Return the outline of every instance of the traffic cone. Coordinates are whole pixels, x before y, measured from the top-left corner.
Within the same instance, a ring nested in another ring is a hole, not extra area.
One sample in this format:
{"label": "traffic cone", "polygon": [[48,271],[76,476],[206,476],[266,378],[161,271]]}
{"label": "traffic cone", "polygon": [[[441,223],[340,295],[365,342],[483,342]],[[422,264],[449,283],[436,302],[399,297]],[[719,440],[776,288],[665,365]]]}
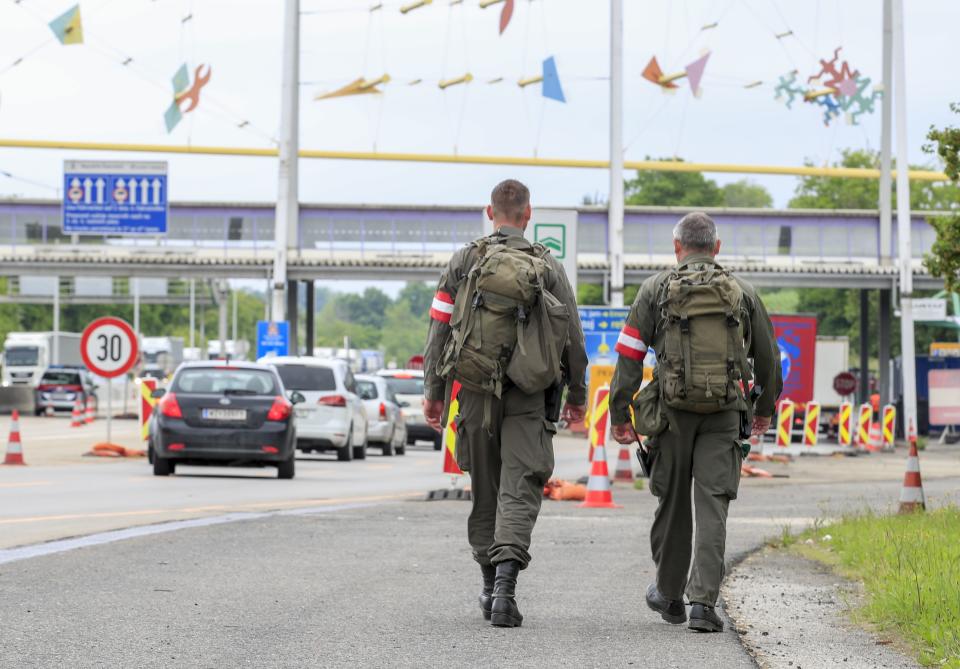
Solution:
{"label": "traffic cone", "polygon": [[83,416],[82,400],[78,397],[74,405],[71,416],[71,427],[74,428],[84,426]]}
{"label": "traffic cone", "polygon": [[615,473],[614,480],[633,484],[635,479],[629,447],[621,443]]}
{"label": "traffic cone", "polygon": [[588,481],[585,501],[578,506],[586,508],[623,508],[613,502],[609,478],[608,466],[606,458],[605,446],[597,445],[594,449],[591,471]]}
{"label": "traffic cone", "polygon": [[[922,485],[915,434],[910,442],[910,448],[907,461],[907,466],[901,491],[899,513],[909,513],[914,511],[918,508],[925,511],[925,497]],[[911,431],[913,426],[911,421]]]}
{"label": "traffic cone", "polygon": [[19,427],[19,411],[14,408],[11,418],[10,433],[5,458],[2,465],[26,465],[23,456]]}
{"label": "traffic cone", "polygon": [[86,401],[86,407],[85,411],[84,420],[85,424],[90,424],[94,422],[96,410],[95,409],[94,399],[92,395],[88,395]]}

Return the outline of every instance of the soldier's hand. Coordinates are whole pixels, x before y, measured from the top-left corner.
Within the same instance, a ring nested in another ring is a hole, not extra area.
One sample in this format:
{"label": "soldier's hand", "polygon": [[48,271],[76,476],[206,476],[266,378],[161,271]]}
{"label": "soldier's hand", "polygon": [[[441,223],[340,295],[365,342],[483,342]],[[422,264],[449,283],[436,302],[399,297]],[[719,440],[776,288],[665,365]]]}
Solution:
{"label": "soldier's hand", "polygon": [[423,399],[423,410],[425,421],[429,426],[438,432],[442,432],[442,428],[441,423],[444,404],[443,400],[433,400]]}
{"label": "soldier's hand", "polygon": [[569,403],[565,403],[561,412],[561,420],[565,421],[569,426],[577,423],[582,423],[584,420],[586,408],[584,405],[573,405]]}
{"label": "soldier's hand", "polygon": [[625,423],[612,425],[611,430],[613,438],[619,443],[624,444],[630,444],[636,441],[636,436],[632,424],[628,422]]}
{"label": "soldier's hand", "polygon": [[756,436],[761,436],[765,434],[769,428],[771,424],[772,417],[770,416],[762,417],[764,416],[754,416],[751,431],[751,435]]}

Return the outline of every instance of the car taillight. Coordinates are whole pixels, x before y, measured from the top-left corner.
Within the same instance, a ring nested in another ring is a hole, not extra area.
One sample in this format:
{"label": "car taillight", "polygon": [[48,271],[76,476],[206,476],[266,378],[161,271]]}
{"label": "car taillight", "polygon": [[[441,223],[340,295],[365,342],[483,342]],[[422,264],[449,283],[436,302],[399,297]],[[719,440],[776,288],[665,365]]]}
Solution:
{"label": "car taillight", "polygon": [[171,451],[180,451],[185,450],[185,444],[181,443],[170,443],[167,448]]}
{"label": "car taillight", "polygon": [[279,449],[277,447],[269,445],[263,445],[261,448],[262,452],[269,454],[275,454],[279,453]]}
{"label": "car taillight", "polygon": [[321,397],[317,402],[318,405],[335,407],[346,407],[347,403],[346,398],[340,395],[332,395]]}
{"label": "car taillight", "polygon": [[386,420],[387,418],[387,413],[385,403],[381,402],[379,406],[379,416],[381,421]]}
{"label": "car taillight", "polygon": [[292,404],[281,396],[276,396],[266,418],[270,421],[283,421],[289,418],[292,412]]}
{"label": "car taillight", "polygon": [[161,414],[167,417],[174,418],[183,418],[182,412],[174,392],[169,392],[162,397],[159,404]]}

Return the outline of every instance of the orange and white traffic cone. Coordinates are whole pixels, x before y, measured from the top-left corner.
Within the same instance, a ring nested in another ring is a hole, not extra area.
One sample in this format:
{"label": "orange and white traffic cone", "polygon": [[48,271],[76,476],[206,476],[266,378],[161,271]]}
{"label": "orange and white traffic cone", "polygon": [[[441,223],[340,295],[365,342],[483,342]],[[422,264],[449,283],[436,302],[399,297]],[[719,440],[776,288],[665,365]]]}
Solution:
{"label": "orange and white traffic cone", "polygon": [[629,447],[621,443],[614,477],[614,480],[630,483],[634,483],[635,479]]}
{"label": "orange and white traffic cone", "polygon": [[10,433],[5,457],[2,465],[26,465],[23,457],[23,453],[19,427],[19,411],[14,408],[11,418]]}
{"label": "orange and white traffic cone", "polygon": [[925,510],[925,497],[922,485],[915,432],[913,432],[912,420],[910,426],[912,435],[904,480],[900,496],[899,513],[909,513],[918,509]]}
{"label": "orange and white traffic cone", "polygon": [[86,405],[85,409],[84,420],[85,424],[90,424],[94,422],[96,412],[93,395],[88,395],[86,399]]}
{"label": "orange and white traffic cone", "polygon": [[73,428],[84,426],[83,417],[82,399],[77,398],[74,405],[71,416],[71,422],[70,426]]}
{"label": "orange and white traffic cone", "polygon": [[621,508],[621,506],[614,503],[612,497],[605,446],[599,444],[594,449],[590,475],[588,481],[585,501],[578,506],[586,508]]}

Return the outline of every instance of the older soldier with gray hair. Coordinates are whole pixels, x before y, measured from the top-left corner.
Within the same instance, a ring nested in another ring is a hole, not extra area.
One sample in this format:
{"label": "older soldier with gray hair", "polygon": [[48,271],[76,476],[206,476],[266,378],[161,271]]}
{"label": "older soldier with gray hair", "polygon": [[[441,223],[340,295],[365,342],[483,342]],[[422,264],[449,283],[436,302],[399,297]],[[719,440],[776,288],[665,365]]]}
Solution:
{"label": "older soldier with gray hair", "polygon": [[[643,433],[653,461],[649,488],[659,501],[651,531],[651,548],[658,575],[645,594],[648,606],[673,625],[687,622],[684,593],[691,605],[689,628],[699,631],[720,632],[724,625],[714,610],[723,576],[728,504],[737,497],[741,463],[749,448],[739,440],[767,431],[782,384],[778,349],[768,314],[753,288],[724,269],[715,259],[721,246],[713,219],[696,211],[683,217],[674,228],[674,249],[678,265],[647,279],[639,290],[617,344],[619,357],[611,387],[610,407],[613,437],[620,443],[632,443]],[[649,343],[658,358],[653,382],[637,393],[643,379],[643,361]],[[695,506],[696,536],[692,532],[691,484]]]}

